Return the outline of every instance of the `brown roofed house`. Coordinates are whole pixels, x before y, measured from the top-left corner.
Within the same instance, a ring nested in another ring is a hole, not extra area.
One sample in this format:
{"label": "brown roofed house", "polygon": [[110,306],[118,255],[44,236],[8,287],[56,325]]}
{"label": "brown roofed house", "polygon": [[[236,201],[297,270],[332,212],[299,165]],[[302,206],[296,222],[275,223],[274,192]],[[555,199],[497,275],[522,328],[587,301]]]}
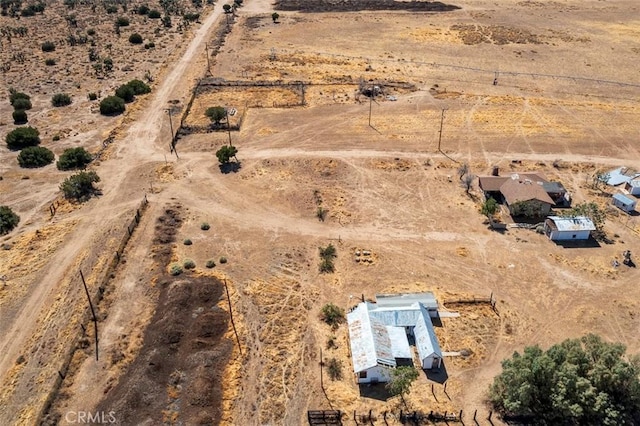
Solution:
{"label": "brown roofed house", "polygon": [[555,203],[553,199],[549,196],[543,187],[542,182],[538,182],[525,178],[516,175],[509,179],[501,185],[500,191],[510,212],[514,216],[523,215],[533,217],[543,217],[549,214],[551,208]]}

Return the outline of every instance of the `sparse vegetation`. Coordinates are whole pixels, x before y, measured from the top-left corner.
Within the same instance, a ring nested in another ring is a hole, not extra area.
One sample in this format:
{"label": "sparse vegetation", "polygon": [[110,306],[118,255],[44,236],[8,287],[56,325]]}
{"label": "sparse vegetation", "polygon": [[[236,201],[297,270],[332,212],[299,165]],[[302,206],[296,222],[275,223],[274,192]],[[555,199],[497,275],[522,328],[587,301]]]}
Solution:
{"label": "sparse vegetation", "polygon": [[123,99],[125,103],[130,103],[134,101],[135,97],[135,93],[133,88],[126,84],[117,88],[115,93],[117,97]]}
{"label": "sparse vegetation", "polygon": [[68,94],[64,93],[58,93],[53,96],[51,101],[53,106],[56,107],[69,106],[72,102],[71,98]]}
{"label": "sparse vegetation", "polygon": [[337,256],[336,248],[331,244],[324,248],[320,247],[319,250],[321,261],[319,268],[321,273],[332,273],[335,271],[334,260]]}
{"label": "sparse vegetation", "polygon": [[88,94],[88,98],[90,101],[94,101],[97,100],[98,96],[97,93],[93,92],[91,92]]}
{"label": "sparse vegetation", "polygon": [[520,416],[531,416],[541,424],[584,425],[631,425],[640,423],[640,361],[637,357],[629,359],[625,354],[626,348],[622,344],[604,342],[598,335],[590,334],[578,339],[568,339],[544,351],[537,346],[526,347],[522,354],[515,352],[512,357],[502,362],[502,373],[495,378],[490,390],[490,400],[496,410],[504,414]]}
{"label": "sparse vegetation", "polygon": [[330,358],[326,364],[328,374],[332,381],[341,380],[343,376],[342,369],[342,362],[335,358]]}
{"label": "sparse vegetation", "polygon": [[48,66],[52,66],[56,65],[56,60],[52,58],[49,58],[45,59],[45,65]]}
{"label": "sparse vegetation", "polygon": [[17,158],[20,167],[25,168],[36,168],[43,167],[53,162],[55,158],[54,153],[50,150],[46,148],[37,146],[31,146],[21,150]]}
{"label": "sparse vegetation", "polygon": [[462,180],[463,177],[469,173],[469,167],[468,163],[462,163],[457,170],[458,176],[459,176],[459,180]]}
{"label": "sparse vegetation", "polygon": [[345,313],[343,309],[332,303],[329,303],[324,305],[321,309],[320,317],[323,321],[331,326],[334,330],[342,323],[346,320]]}
{"label": "sparse vegetation", "polygon": [[273,23],[277,23],[279,18],[279,14],[277,12],[273,12],[271,16],[272,18]]}
{"label": "sparse vegetation", "polygon": [[[10,104],[16,109],[23,109],[27,110],[31,108],[30,96],[22,92],[19,92],[12,88],[9,89],[10,95]],[[26,103],[23,101],[28,101],[28,107],[23,107]]]}
{"label": "sparse vegetation", "polygon": [[207,259],[205,266],[209,269],[214,268],[216,265],[214,260],[210,259],[208,261]]}
{"label": "sparse vegetation", "polygon": [[336,343],[336,338],[335,336],[331,336],[327,339],[326,348],[327,350],[334,349],[335,349],[338,347]]}
{"label": "sparse vegetation", "polygon": [[316,217],[320,220],[318,221],[324,222],[326,217],[326,215],[328,212],[328,210],[320,206],[318,206],[316,212]]}
{"label": "sparse vegetation", "polygon": [[200,227],[201,230],[205,230],[205,231],[210,229],[210,225],[206,222],[203,222]]}
{"label": "sparse vegetation", "polygon": [[130,22],[128,18],[124,17],[120,16],[122,17],[118,17],[116,21],[116,26],[119,27],[125,27],[130,25]]}
{"label": "sparse vegetation", "polygon": [[224,165],[230,162],[231,158],[235,158],[237,163],[236,155],[238,151],[236,146],[225,145],[219,149],[216,153],[216,157],[217,157],[220,164]]}
{"label": "sparse vegetation", "polygon": [[230,4],[225,4],[224,6],[223,4],[223,9],[226,14],[227,12],[227,14],[231,12],[231,8],[232,8]]}
{"label": "sparse vegetation", "polygon": [[153,9],[154,10],[150,10],[147,16],[151,19],[160,19],[161,17],[162,16],[160,11]]}
{"label": "sparse vegetation", "polygon": [[17,214],[15,214],[11,208],[7,206],[0,206],[0,235],[4,235],[10,232],[19,224],[20,218]]}
{"label": "sparse vegetation", "polygon": [[196,266],[195,262],[191,259],[185,259],[183,263],[183,267],[188,270],[194,269]]}
{"label": "sparse vegetation", "polygon": [[467,173],[463,178],[462,181],[466,193],[469,194],[473,186],[473,183],[476,177],[475,175]]}
{"label": "sparse vegetation", "polygon": [[14,110],[29,110],[32,108],[32,104],[30,100],[25,98],[20,98],[15,100],[12,104],[14,108]]}
{"label": "sparse vegetation", "polygon": [[417,369],[412,366],[401,366],[391,370],[391,377],[384,387],[393,395],[400,395],[400,396],[404,402],[404,396],[410,393],[410,389],[413,383],[419,376]]}
{"label": "sparse vegetation", "polygon": [[57,163],[57,167],[59,170],[63,170],[84,169],[93,159],[92,155],[82,147],[72,148],[66,149],[60,157]]}
{"label": "sparse vegetation", "polygon": [[227,262],[227,258],[223,256],[224,257],[220,257],[219,262],[221,264],[226,264]]}
{"label": "sparse vegetation", "polygon": [[215,107],[210,107],[206,109],[205,114],[217,127],[223,119],[225,119],[227,113],[225,108],[220,106],[213,106]]}
{"label": "sparse vegetation", "polygon": [[170,274],[173,276],[177,276],[181,274],[182,274],[183,270],[182,266],[179,264],[172,264],[170,268]]}
{"label": "sparse vegetation", "polygon": [[36,146],[40,144],[39,131],[35,128],[28,126],[24,127],[19,127],[10,132],[6,135],[5,139],[7,146],[10,150],[19,150],[28,147],[32,146]]}
{"label": "sparse vegetation", "polygon": [[117,96],[110,96],[103,99],[100,103],[100,113],[103,115],[117,115],[123,113],[125,110],[125,101],[121,98]]}
{"label": "sparse vegetation", "polygon": [[189,246],[193,244],[191,239],[184,239],[183,242],[184,245]]}
{"label": "sparse vegetation", "polygon": [[82,171],[69,177],[59,186],[66,199],[74,199],[80,201],[84,201],[91,197],[96,192],[96,188],[92,185],[100,181],[99,176],[93,171],[86,172]]}
{"label": "sparse vegetation", "polygon": [[56,48],[54,43],[50,41],[45,41],[47,42],[42,43],[41,48],[43,52],[51,52],[55,51]]}
{"label": "sparse vegetation", "polygon": [[136,13],[139,15],[148,15],[150,11],[150,8],[146,5],[142,5],[137,8]]}
{"label": "sparse vegetation", "polygon": [[142,81],[138,79],[135,79],[130,81],[125,85],[132,89],[134,94],[136,95],[140,95],[147,94],[151,92],[151,87]]}

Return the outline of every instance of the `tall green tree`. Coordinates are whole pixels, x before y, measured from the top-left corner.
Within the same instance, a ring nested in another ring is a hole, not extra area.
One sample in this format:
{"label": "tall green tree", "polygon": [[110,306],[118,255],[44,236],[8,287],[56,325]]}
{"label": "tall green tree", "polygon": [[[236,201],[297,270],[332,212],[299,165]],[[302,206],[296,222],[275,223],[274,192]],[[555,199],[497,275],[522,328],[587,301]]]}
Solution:
{"label": "tall green tree", "polygon": [[498,206],[499,207],[497,202],[494,198],[490,197],[483,204],[481,208],[481,213],[486,216],[490,220],[495,214],[498,210]]}
{"label": "tall green tree", "polygon": [[91,197],[96,192],[96,188],[92,185],[100,180],[99,176],[93,171],[86,172],[82,171],[69,177],[59,186],[66,199],[74,199],[80,201],[84,201]]}
{"label": "tall green tree", "polygon": [[20,220],[19,216],[13,212],[11,208],[7,206],[0,206],[0,235],[4,235],[8,233],[14,229],[18,224]]}
{"label": "tall green tree", "polygon": [[216,125],[219,125],[221,121],[225,118],[227,113],[225,108],[220,106],[215,106],[214,107],[210,107],[205,111],[205,115]]}
{"label": "tall green tree", "polygon": [[404,396],[410,393],[410,389],[413,383],[419,376],[418,370],[412,366],[402,366],[391,370],[391,378],[386,384],[386,389],[393,395],[399,395],[404,403]]}
{"label": "tall green tree", "polygon": [[238,151],[235,146],[225,145],[219,149],[216,153],[217,158],[222,165],[228,164],[232,158],[236,158],[235,159],[237,163],[236,155]]}
{"label": "tall green tree", "polygon": [[640,425],[640,360],[637,356],[629,360],[625,354],[626,348],[622,344],[604,342],[598,335],[590,334],[578,339],[568,339],[544,351],[537,346],[526,347],[522,354],[515,352],[511,358],[502,362],[503,372],[495,378],[490,390],[490,400],[496,410],[508,415],[531,416],[537,424],[560,425]]}
{"label": "tall green tree", "polygon": [[594,202],[586,202],[574,206],[573,208],[563,213],[564,216],[574,217],[579,216],[585,216],[592,220],[596,228],[599,233],[603,233],[603,229],[605,222],[606,216],[606,212],[602,209]]}
{"label": "tall green tree", "polygon": [[40,144],[39,131],[35,128],[28,126],[23,127],[19,127],[13,130],[6,135],[5,139],[7,146],[10,150],[19,150],[28,147],[32,146],[36,146]]}

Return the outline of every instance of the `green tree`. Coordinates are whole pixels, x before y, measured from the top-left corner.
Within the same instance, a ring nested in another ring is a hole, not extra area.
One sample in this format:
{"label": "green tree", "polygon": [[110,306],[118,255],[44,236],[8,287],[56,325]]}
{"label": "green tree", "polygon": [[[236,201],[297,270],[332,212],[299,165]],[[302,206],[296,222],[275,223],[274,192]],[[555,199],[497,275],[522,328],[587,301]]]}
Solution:
{"label": "green tree", "polygon": [[412,384],[419,376],[418,370],[412,366],[401,366],[391,370],[391,377],[384,387],[393,395],[399,395],[404,403],[404,396],[410,393],[410,389]]}
{"label": "green tree", "polygon": [[47,42],[42,43],[41,48],[43,52],[51,52],[55,51],[55,47],[56,48],[54,43],[50,41],[45,41]]}
{"label": "green tree", "polygon": [[231,158],[235,158],[237,163],[236,153],[238,152],[236,146],[226,145],[219,149],[216,153],[217,158],[222,165],[228,164],[230,162]]}
{"label": "green tree", "polygon": [[19,150],[31,146],[36,146],[40,144],[39,131],[35,128],[28,126],[24,127],[19,127],[10,132],[6,135],[5,139],[7,146],[10,150]]}
{"label": "green tree", "polygon": [[319,252],[321,260],[319,267],[319,271],[322,273],[332,273],[335,271],[334,260],[337,256],[336,248],[331,244],[326,247],[319,247]]}
{"label": "green tree", "polygon": [[216,106],[214,107],[210,107],[206,109],[205,114],[215,125],[219,125],[222,120],[226,117],[227,113],[225,108],[220,106]]}
{"label": "green tree", "polygon": [[342,323],[345,321],[345,313],[343,309],[332,303],[329,303],[324,305],[321,309],[320,316],[321,320],[330,325],[334,329],[338,327]]}
{"label": "green tree", "polygon": [[116,21],[116,27],[122,27],[129,26],[130,23],[128,18],[124,17],[118,17]]}
{"label": "green tree", "polygon": [[143,40],[142,36],[138,33],[132,33],[129,38],[129,42],[133,44],[142,44]]}
{"label": "green tree", "polygon": [[117,97],[123,99],[125,103],[129,103],[134,101],[135,97],[135,93],[133,88],[126,84],[117,88],[115,93]]}
{"label": "green tree", "polygon": [[103,115],[117,115],[123,113],[125,110],[125,102],[122,98],[115,96],[110,96],[103,99],[100,103],[100,113]]}
{"label": "green tree", "polygon": [[160,19],[161,17],[161,12],[157,10],[154,9],[149,11],[148,16],[151,19]]}
{"label": "green tree", "polygon": [[32,104],[29,98],[16,98],[12,103],[13,108],[14,106],[14,110],[29,110],[32,108]]}
{"label": "green tree", "polygon": [[68,94],[64,93],[57,93],[59,94],[55,94],[52,98],[52,105],[55,107],[60,107],[70,105],[72,102],[71,98]]}
{"label": "green tree", "polygon": [[93,159],[92,155],[82,147],[72,148],[66,149],[60,157],[56,165],[59,170],[84,169]]}
{"label": "green tree", "polygon": [[141,95],[146,94],[151,92],[151,87],[139,79],[135,79],[128,82],[126,85],[132,89],[135,95]]}
{"label": "green tree", "polygon": [[277,23],[277,22],[279,18],[279,14],[277,12],[273,12],[271,16],[272,18],[273,23]]}
{"label": "green tree", "polygon": [[515,352],[511,358],[502,362],[503,373],[496,377],[490,388],[490,400],[495,409],[504,414],[520,416],[532,416],[539,424],[568,425],[633,425],[640,423],[640,360],[637,356],[629,361],[625,355],[626,347],[621,344],[604,342],[598,335],[590,334],[578,339],[568,339],[544,351],[537,346],[526,347],[522,354]]}
{"label": "green tree", "polygon": [[18,110],[14,110],[12,114],[13,119],[15,125],[22,125],[27,123],[28,122],[28,118],[27,114],[25,110],[20,109]]}
{"label": "green tree", "polygon": [[15,109],[30,109],[30,107],[28,108],[20,108],[16,107],[15,102],[20,99],[24,99],[25,100],[30,101],[30,96],[22,92],[17,92],[14,88],[10,88],[9,90],[10,96],[10,103],[14,108]]}
{"label": "green tree", "polygon": [[54,153],[50,150],[46,148],[37,146],[30,146],[32,147],[27,147],[21,150],[17,158],[20,167],[25,168],[36,168],[43,167],[53,162],[55,158]]}
{"label": "green tree", "polygon": [[498,204],[494,198],[490,197],[483,204],[481,208],[481,213],[486,216],[490,220],[495,214],[498,210],[499,207]]}
{"label": "green tree", "polygon": [[225,4],[224,6],[223,4],[223,9],[225,13],[230,13],[231,11],[231,5],[229,4]]}
{"label": "green tree", "polygon": [[4,235],[8,233],[14,229],[18,224],[20,220],[20,217],[12,211],[12,209],[7,206],[0,206],[0,235]]}
{"label": "green tree", "polygon": [[581,216],[585,216],[592,220],[596,228],[597,233],[604,234],[603,228],[605,223],[606,217],[606,212],[602,209],[594,202],[587,202],[580,204],[576,205],[571,209],[563,213],[564,216],[574,217]]}
{"label": "green tree", "polygon": [[60,188],[66,198],[81,201],[87,200],[90,196],[96,192],[96,188],[92,185],[100,180],[99,176],[93,171],[88,172],[82,171],[69,177],[60,185]]}

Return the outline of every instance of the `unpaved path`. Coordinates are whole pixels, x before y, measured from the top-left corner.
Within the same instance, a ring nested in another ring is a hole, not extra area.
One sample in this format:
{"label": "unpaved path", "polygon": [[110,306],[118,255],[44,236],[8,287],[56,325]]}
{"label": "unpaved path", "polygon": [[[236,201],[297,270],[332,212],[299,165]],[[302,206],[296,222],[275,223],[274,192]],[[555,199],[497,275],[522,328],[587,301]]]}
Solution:
{"label": "unpaved path", "polygon": [[[5,332],[0,345],[0,371],[4,377],[20,354],[28,350],[26,346],[29,339],[37,331],[46,333],[47,330],[36,330],[38,319],[45,314],[50,300],[55,294],[56,286],[69,274],[76,274],[74,264],[84,251],[92,249],[91,244],[94,239],[105,231],[106,218],[114,212],[114,208],[120,207],[122,211],[138,202],[142,196],[144,185],[132,171],[143,163],[163,159],[169,139],[168,133],[164,130],[168,125],[165,109],[171,99],[186,99],[194,79],[201,67],[188,68],[199,58],[202,62],[202,53],[209,34],[216,21],[223,11],[221,2],[203,22],[183,55],[154,91],[152,99],[146,110],[127,131],[118,145],[113,159],[103,162],[98,170],[103,182],[103,196],[83,208],[82,215],[83,219],[67,246],[61,249],[49,265],[42,279],[23,305],[20,312],[5,328]],[[0,424],[13,424],[19,408],[15,403],[13,409],[0,411]],[[128,197],[132,187],[141,189]],[[161,143],[163,136],[167,143]],[[54,336],[42,337],[46,340]]]}

